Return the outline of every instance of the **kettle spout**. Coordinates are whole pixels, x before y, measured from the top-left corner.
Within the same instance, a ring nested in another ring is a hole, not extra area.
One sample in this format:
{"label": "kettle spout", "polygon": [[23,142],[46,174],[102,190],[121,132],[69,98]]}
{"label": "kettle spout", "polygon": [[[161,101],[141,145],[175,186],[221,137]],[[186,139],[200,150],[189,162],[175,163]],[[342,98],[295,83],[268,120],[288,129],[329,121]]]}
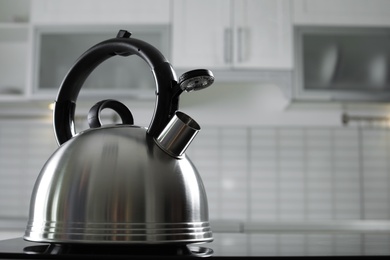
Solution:
{"label": "kettle spout", "polygon": [[175,157],[179,157],[184,154],[186,150],[199,131],[200,127],[197,122],[183,112],[177,111],[176,110],[175,114],[168,123],[159,135],[155,140],[158,146],[170,155]]}

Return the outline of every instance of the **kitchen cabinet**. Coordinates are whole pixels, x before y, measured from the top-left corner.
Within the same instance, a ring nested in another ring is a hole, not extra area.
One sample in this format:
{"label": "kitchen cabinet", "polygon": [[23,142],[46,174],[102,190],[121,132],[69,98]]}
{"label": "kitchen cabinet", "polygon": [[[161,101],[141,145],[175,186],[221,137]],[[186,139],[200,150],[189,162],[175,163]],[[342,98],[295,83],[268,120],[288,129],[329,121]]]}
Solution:
{"label": "kitchen cabinet", "polygon": [[[34,43],[33,72],[33,87],[32,92],[35,97],[46,98],[55,96],[63,79],[69,70],[80,56],[91,47],[105,40],[115,37],[119,29],[115,26],[100,26],[92,25],[74,26],[68,25],[66,26],[38,26],[34,28]],[[83,85],[80,93],[80,97],[87,96],[100,96],[116,98],[125,96],[133,98],[146,99],[154,98],[155,86],[154,78],[150,68],[147,63],[138,56],[133,55],[128,57],[119,56],[115,56],[107,60],[98,66],[89,76]],[[164,56],[169,57],[169,36],[167,26],[134,26],[132,32],[132,37],[143,40],[154,46],[162,52]]]}
{"label": "kitchen cabinet", "polygon": [[170,19],[170,0],[145,0],[141,1],[131,0],[85,0],[81,1],[77,0],[32,0],[32,11],[31,19],[33,23],[40,24],[103,24],[103,25],[120,23],[133,24],[153,24],[168,23]]}
{"label": "kitchen cabinet", "polygon": [[390,1],[384,0],[329,0],[325,1],[321,0],[293,0],[293,23],[296,25],[323,25],[346,26],[346,25],[353,26],[390,26]]}
{"label": "kitchen cabinet", "polygon": [[172,63],[177,67],[182,68],[205,67],[216,69],[292,69],[290,5],[289,0],[232,0],[228,1],[222,0],[175,0],[173,4],[172,45]]}
{"label": "kitchen cabinet", "polygon": [[346,101],[376,101],[387,102],[390,98],[390,86],[388,64],[388,58],[390,54],[390,29],[382,27],[375,27],[305,26],[300,26],[295,29],[296,42],[296,46],[295,87],[293,91],[294,99],[301,100]]}
{"label": "kitchen cabinet", "polygon": [[294,100],[303,101],[370,102],[386,102],[390,99],[388,68],[390,15],[390,1],[382,0],[331,0],[327,1],[313,0],[292,0],[295,51],[294,80],[292,95]]}
{"label": "kitchen cabinet", "polygon": [[[153,45],[165,55],[169,57],[169,38],[170,0],[148,0],[144,1],[124,0],[86,0],[82,1],[72,0],[60,0],[56,1],[44,0],[34,0],[31,9],[31,21],[34,25],[33,36],[34,40],[33,45],[34,55],[32,69],[32,92],[35,96],[44,97],[53,96],[53,92],[57,90],[66,74],[78,57],[88,49],[99,42],[115,37],[117,32],[122,28],[132,32],[133,37],[143,40]],[[101,95],[128,96],[138,98],[153,97],[155,86],[154,79],[149,67],[144,61],[137,57],[133,56],[129,58],[114,57],[101,64],[88,78],[82,89],[81,96],[85,93],[89,96],[97,94]]]}
{"label": "kitchen cabinet", "polygon": [[19,99],[23,97],[27,79],[27,73],[29,38],[29,0],[4,0],[0,2],[0,87],[0,99]]}
{"label": "kitchen cabinet", "polygon": [[[0,0],[0,101],[39,99],[53,99],[63,78],[79,56],[89,48],[101,41],[115,37],[118,30],[123,29],[131,31],[134,37],[144,40],[158,48],[166,57],[170,57],[169,49],[170,32],[169,28],[171,11],[170,0],[148,0],[144,1],[126,0],[87,0],[83,1],[65,0],[50,1],[44,0]],[[147,64],[136,56],[116,62],[115,58],[104,63],[91,75],[95,77],[85,83],[90,86],[94,84],[89,93],[100,91],[133,97],[154,97],[152,90],[148,95],[146,89],[155,89],[154,79]]]}

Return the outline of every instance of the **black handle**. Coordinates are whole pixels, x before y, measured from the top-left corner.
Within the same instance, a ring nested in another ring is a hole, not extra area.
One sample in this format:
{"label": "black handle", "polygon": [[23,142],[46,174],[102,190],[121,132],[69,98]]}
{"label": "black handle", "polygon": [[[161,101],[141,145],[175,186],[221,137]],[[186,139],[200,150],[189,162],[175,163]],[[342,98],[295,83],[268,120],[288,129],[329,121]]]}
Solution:
{"label": "black handle", "polygon": [[92,71],[100,64],[104,61],[116,55],[124,56],[137,55],[147,62],[151,69],[155,79],[156,85],[156,101],[155,110],[150,124],[147,133],[155,137],[160,133],[178,108],[178,97],[173,97],[173,90],[177,85],[177,77],[171,65],[157,49],[144,41],[132,38],[126,38],[131,34],[121,30],[118,34],[117,38],[110,39],[97,44],[83,53],[66,75],[60,87],[55,104],[54,111],[54,127],[56,139],[59,145],[64,143],[75,135],[74,120],[74,115],[77,98],[83,84]]}
{"label": "black handle", "polygon": [[88,122],[90,127],[92,128],[96,128],[101,127],[102,124],[100,118],[101,111],[106,108],[109,108],[115,111],[120,117],[122,121],[122,124],[128,124],[133,125],[134,121],[133,117],[130,111],[125,105],[118,101],[109,99],[107,100],[103,100],[95,104],[90,110],[88,114]]}

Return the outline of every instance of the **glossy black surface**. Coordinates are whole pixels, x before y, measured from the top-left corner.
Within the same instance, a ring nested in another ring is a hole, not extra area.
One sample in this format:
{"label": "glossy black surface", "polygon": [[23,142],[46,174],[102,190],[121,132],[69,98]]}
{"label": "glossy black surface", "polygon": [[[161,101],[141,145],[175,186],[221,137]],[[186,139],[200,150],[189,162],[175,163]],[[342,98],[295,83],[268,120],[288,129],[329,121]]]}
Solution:
{"label": "glossy black surface", "polygon": [[116,259],[153,258],[199,257],[209,256],[213,253],[211,249],[199,247],[189,247],[186,245],[141,245],[134,246],[124,245],[103,245],[81,244],[61,244],[39,243],[24,241],[22,237],[0,241],[0,259],[86,259]]}
{"label": "glossy black surface", "polygon": [[[51,245],[48,243],[36,243],[26,241],[21,238],[8,239],[0,241],[0,259],[114,259],[172,259],[200,257],[210,256],[211,258],[234,259],[241,259],[245,258],[256,259],[292,259],[299,259],[303,256],[277,256],[279,257],[265,256],[261,257],[257,256],[223,256],[209,255],[211,249],[200,247],[193,247],[182,245],[163,249],[159,246],[153,247],[127,247],[125,246],[111,247],[91,245],[67,245],[63,246],[59,245]],[[389,256],[381,256],[369,255],[367,256],[304,256],[303,259],[315,259],[332,258],[337,257],[341,259],[358,259],[362,258],[377,259],[389,259]]]}

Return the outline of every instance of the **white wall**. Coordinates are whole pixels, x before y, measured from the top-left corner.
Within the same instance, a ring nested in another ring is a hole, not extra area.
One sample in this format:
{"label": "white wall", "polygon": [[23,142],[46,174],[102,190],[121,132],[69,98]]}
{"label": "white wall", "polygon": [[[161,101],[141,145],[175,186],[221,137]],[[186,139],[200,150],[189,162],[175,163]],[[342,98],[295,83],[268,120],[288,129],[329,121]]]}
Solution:
{"label": "white wall", "polygon": [[288,108],[290,103],[288,99],[279,87],[273,84],[247,83],[242,84],[236,83],[227,84],[217,83],[208,88],[201,91],[182,94],[181,107],[183,111],[191,116],[201,124],[211,125],[256,126],[272,125],[276,126],[281,125],[294,125],[298,126],[311,125],[340,125],[340,111],[316,110],[314,109],[293,111]]}
{"label": "white wall", "polygon": [[[353,115],[380,116],[386,116],[390,114],[389,105],[384,103],[346,103],[316,102],[304,103],[292,102],[284,93],[280,87],[274,84],[256,83],[215,83],[209,88],[194,92],[186,93],[185,91],[180,98],[179,109],[193,118],[201,125],[219,126],[321,126],[344,127],[340,118],[344,112]],[[149,125],[154,107],[154,101],[142,102],[131,101],[123,101],[134,114],[136,125]],[[368,122],[361,122],[364,126]]]}

